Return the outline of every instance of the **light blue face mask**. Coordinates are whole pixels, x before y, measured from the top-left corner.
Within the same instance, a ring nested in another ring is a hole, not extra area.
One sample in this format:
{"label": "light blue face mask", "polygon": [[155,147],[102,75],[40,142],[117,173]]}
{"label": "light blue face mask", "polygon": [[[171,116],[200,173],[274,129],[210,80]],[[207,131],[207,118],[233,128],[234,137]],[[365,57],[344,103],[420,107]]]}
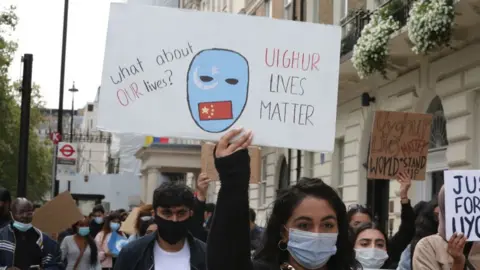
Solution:
{"label": "light blue face mask", "polygon": [[90,232],[90,228],[88,227],[79,227],[78,230],[78,234],[81,236],[87,236]]}
{"label": "light blue face mask", "polygon": [[287,246],[287,249],[296,262],[305,268],[310,269],[316,269],[326,265],[331,256],[335,255],[337,250],[336,245],[338,234],[336,233],[314,233],[293,229],[289,229],[289,238]]}
{"label": "light blue face mask", "polygon": [[102,224],[104,221],[103,217],[95,217],[94,219],[97,224]]}
{"label": "light blue face mask", "polygon": [[110,225],[110,227],[112,231],[116,231],[120,228],[120,224],[115,222],[111,222]]}
{"label": "light blue face mask", "polygon": [[32,228],[32,224],[29,223],[27,224],[16,221],[13,222],[13,227],[14,227],[18,230],[22,232],[25,232]]}

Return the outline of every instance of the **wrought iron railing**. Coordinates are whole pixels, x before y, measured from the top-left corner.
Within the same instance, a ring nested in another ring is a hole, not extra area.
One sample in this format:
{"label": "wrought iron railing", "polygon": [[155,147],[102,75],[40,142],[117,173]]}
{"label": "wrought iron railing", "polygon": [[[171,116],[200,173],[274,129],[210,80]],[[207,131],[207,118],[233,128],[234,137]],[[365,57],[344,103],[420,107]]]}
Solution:
{"label": "wrought iron railing", "polygon": [[413,3],[416,0],[389,0],[379,7],[380,9],[384,9],[384,12],[387,12],[388,15],[392,16],[395,20],[399,22],[401,27],[405,25],[406,25],[409,14],[411,8]]}
{"label": "wrought iron railing", "polygon": [[363,9],[359,9],[350,12],[344,20],[341,25],[342,26],[341,57],[352,51],[354,46],[359,38],[363,29],[368,23],[370,19],[370,14],[367,10]]}
{"label": "wrought iron railing", "polygon": [[[98,133],[93,134],[87,133],[74,133],[72,137],[72,142],[96,143],[103,143],[110,144],[111,142],[111,133],[100,132]],[[70,142],[70,137],[71,135],[67,133],[62,136],[62,140],[66,142]]]}
{"label": "wrought iron railing", "polygon": [[[341,24],[342,28],[342,38],[341,57],[352,51],[354,46],[358,40],[364,27],[369,23],[371,12],[364,9],[351,10]],[[406,25],[410,10],[415,0],[388,0],[376,10],[382,9],[381,12],[385,12],[388,16],[392,16],[395,20],[399,22],[401,27]]]}

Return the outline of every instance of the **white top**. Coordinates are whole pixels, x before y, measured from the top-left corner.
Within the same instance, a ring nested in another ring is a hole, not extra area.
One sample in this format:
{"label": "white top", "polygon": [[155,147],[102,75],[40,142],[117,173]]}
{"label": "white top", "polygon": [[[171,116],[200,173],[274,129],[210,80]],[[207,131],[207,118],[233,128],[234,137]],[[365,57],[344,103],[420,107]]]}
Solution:
{"label": "white top", "polygon": [[157,242],[154,248],[154,260],[155,270],[190,270],[190,249],[186,240],[183,247],[180,251],[176,252],[168,252],[162,249]]}
{"label": "white top", "polygon": [[[73,270],[75,264],[80,254],[80,250],[75,240],[73,235],[64,238],[61,244],[62,260],[67,260],[67,265],[66,270]],[[91,250],[88,244],[78,265],[77,270],[100,270],[101,266],[98,261],[96,265],[91,265],[90,262]]]}

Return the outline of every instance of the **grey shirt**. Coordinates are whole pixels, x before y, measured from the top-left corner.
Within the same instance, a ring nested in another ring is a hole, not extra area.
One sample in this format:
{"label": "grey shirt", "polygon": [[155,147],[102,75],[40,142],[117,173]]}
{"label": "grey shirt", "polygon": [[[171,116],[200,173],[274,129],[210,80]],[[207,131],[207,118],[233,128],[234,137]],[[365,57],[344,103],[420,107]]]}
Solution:
{"label": "grey shirt", "polygon": [[[62,260],[67,260],[67,265],[66,270],[72,270],[80,254],[80,249],[75,241],[74,236],[68,236],[64,238],[61,244]],[[90,265],[90,260],[91,250],[88,244],[81,259],[76,270],[101,270],[101,266],[99,262],[94,266]]]}

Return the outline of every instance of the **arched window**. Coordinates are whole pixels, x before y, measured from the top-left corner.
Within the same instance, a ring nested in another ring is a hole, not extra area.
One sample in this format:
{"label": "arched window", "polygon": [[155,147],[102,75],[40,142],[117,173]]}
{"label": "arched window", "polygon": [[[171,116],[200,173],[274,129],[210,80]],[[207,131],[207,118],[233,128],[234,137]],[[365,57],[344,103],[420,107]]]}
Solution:
{"label": "arched window", "polygon": [[437,95],[431,102],[427,110],[427,113],[432,114],[433,118],[432,122],[429,149],[435,149],[447,147],[448,145],[446,126],[446,121],[442,104],[441,100]]}
{"label": "arched window", "polygon": [[[446,124],[446,120],[441,100],[437,95],[431,102],[426,112],[433,115],[429,147],[429,153],[440,151],[445,149],[448,144]],[[444,182],[443,170],[431,172],[431,196],[433,197],[437,194]]]}

